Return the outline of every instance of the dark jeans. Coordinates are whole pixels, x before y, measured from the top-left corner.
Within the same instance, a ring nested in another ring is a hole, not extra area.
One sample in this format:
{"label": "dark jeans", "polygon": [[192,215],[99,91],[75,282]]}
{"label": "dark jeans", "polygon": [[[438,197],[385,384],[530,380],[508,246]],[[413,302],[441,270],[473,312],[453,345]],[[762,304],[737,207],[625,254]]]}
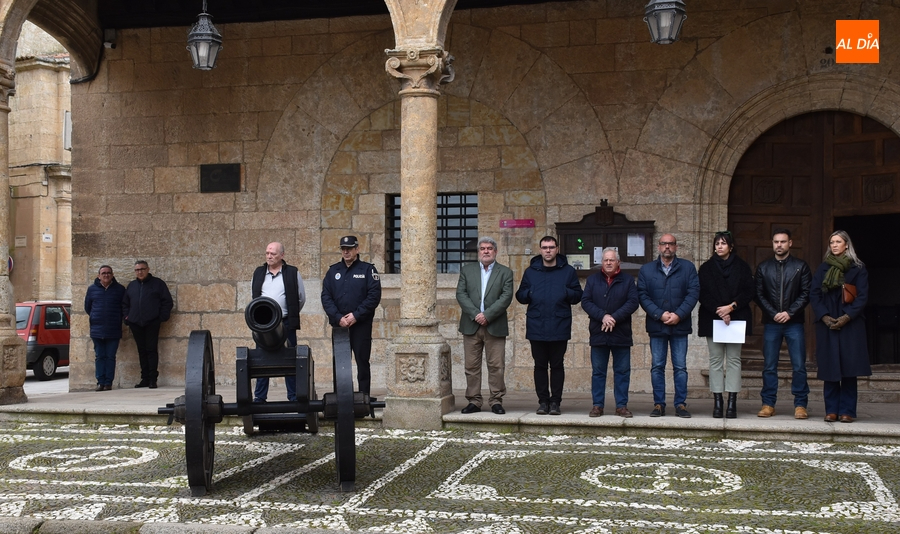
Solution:
{"label": "dark jeans", "polygon": [[141,371],[141,382],[155,383],[158,378],[158,363],[159,359],[158,348],[158,341],[161,322],[157,319],[144,326],[140,326],[135,324],[131,324],[130,328],[134,338],[138,352]]}
{"label": "dark jeans", "polygon": [[807,407],[809,390],[805,363],[806,355],[804,332],[804,325],[800,323],[792,323],[784,324],[773,323],[764,325],[764,340],[763,349],[764,357],[763,386],[761,392],[762,404],[775,407],[778,383],[777,368],[782,339],[786,341],[792,368],[792,379],[791,390],[794,397],[794,407]]}
{"label": "dark jeans", "polygon": [[848,415],[854,418],[857,418],[857,377],[843,377],[840,382],[824,381],[824,397],[826,412],[828,414]]}
{"label": "dark jeans", "polygon": [[114,379],[116,363],[116,353],[121,339],[96,338],[92,338],[95,354],[95,374],[98,385],[111,386]]}
{"label": "dark jeans", "polygon": [[628,402],[628,393],[630,385],[630,346],[591,346],[592,379],[592,400],[594,406],[604,407],[607,377],[607,370],[611,352],[613,360],[614,388],[614,395],[617,408],[626,407]]}
{"label": "dark jeans", "polygon": [[532,355],[534,360],[534,381],[539,403],[560,403],[565,379],[564,358],[568,341],[539,341],[531,340]]}
{"label": "dark jeans", "polygon": [[[269,387],[269,377],[256,378],[256,384],[254,392],[254,402],[261,402],[266,401]],[[285,377],[285,384],[287,391],[287,399],[290,401],[296,401],[296,376]],[[296,347],[297,343],[297,331],[292,329],[287,329],[285,333],[288,347]]]}
{"label": "dark jeans", "polygon": [[357,366],[357,375],[358,391],[369,395],[371,388],[371,378],[370,363],[372,339],[372,322],[368,322],[362,323],[358,322],[349,328],[349,339],[351,350],[354,356]]}
{"label": "dark jeans", "polygon": [[673,369],[674,403],[677,406],[686,402],[688,375],[686,364],[686,356],[688,344],[687,335],[650,336],[651,361],[651,384],[653,392],[654,403],[665,407],[666,389],[665,371],[669,349],[671,349],[671,357]]}

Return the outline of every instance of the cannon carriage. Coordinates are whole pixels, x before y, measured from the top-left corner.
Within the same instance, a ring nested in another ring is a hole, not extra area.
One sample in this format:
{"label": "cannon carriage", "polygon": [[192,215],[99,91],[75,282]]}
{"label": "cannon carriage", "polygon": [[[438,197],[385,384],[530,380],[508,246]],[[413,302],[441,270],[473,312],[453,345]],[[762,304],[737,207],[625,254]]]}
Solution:
{"label": "cannon carriage", "polygon": [[[236,403],[225,403],[221,395],[216,394],[214,358],[211,333],[205,330],[192,331],[189,339],[185,375],[185,393],[157,412],[185,426],[185,444],[188,481],[193,496],[203,496],[213,489],[213,472],[215,452],[215,425],[223,421],[225,416],[242,416],[245,434],[282,431],[318,433],[320,416],[334,421],[335,457],[340,491],[354,491],[356,466],[355,418],[374,415],[374,408],[384,408],[384,402],[377,402],[364,393],[353,391],[351,353],[348,330],[341,328],[334,330],[333,357],[334,392],[324,394],[319,400],[315,387],[313,358],[309,346],[285,347],[285,334],[280,306],[269,297],[258,297],[245,308],[245,320],[252,333],[257,348],[238,347],[236,351]],[[252,379],[264,377],[296,377],[296,401],[253,403]]]}

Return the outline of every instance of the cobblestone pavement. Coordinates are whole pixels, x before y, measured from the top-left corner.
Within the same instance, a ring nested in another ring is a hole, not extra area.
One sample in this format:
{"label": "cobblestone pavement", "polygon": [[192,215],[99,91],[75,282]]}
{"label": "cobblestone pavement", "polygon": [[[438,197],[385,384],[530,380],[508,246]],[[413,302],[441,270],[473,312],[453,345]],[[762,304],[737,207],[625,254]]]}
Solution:
{"label": "cobblestone pavement", "polygon": [[869,533],[900,532],[900,517],[896,497],[900,489],[900,447],[860,444],[547,435],[451,431],[398,431],[358,429],[357,492],[341,494],[337,488],[333,435],[325,429],[318,434],[274,434],[246,437],[240,428],[217,428],[214,490],[205,498],[192,498],[185,477],[183,433],[180,426],[158,427],[5,423],[0,424],[0,517],[51,520],[74,519],[95,521],[97,526],[123,522],[150,524],[242,525],[253,531],[267,527],[369,532],[498,534],[517,533],[587,534],[614,532]]}

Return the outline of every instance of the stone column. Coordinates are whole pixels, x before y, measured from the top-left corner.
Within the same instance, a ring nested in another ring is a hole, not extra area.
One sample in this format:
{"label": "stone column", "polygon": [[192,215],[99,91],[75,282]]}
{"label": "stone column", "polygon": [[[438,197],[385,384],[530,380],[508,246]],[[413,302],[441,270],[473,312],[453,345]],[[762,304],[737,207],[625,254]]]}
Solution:
{"label": "stone column", "polygon": [[72,208],[71,189],[71,174],[69,166],[54,166],[47,169],[49,179],[53,184],[53,197],[57,204],[55,237],[56,245],[55,299],[71,300],[72,249],[71,236],[71,212]]}
{"label": "stone column", "polygon": [[387,72],[401,81],[401,206],[402,250],[400,335],[388,347],[386,381],[389,392],[383,421],[385,427],[438,429],[442,427],[442,415],[453,409],[454,401],[450,376],[450,348],[439,333],[436,315],[437,287],[436,242],[436,208],[438,148],[437,143],[437,111],[438,85],[452,81],[452,57],[441,48],[419,50],[388,50]]}
{"label": "stone column", "polygon": [[10,109],[9,98],[14,92],[14,83],[15,71],[13,66],[0,60],[0,404],[11,404],[27,402],[23,387],[26,373],[25,344],[17,335],[15,327],[15,300],[8,270],[8,261],[1,256],[8,256],[11,223],[10,217],[9,170],[9,125],[8,120]]}

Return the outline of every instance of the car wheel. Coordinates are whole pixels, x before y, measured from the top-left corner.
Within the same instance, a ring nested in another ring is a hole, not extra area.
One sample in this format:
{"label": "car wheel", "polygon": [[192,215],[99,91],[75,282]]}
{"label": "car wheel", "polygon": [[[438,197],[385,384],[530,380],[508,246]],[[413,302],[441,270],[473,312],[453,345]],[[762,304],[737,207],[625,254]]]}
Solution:
{"label": "car wheel", "polygon": [[51,351],[44,351],[33,365],[33,372],[35,377],[40,381],[50,380],[56,372],[57,366],[56,359]]}

